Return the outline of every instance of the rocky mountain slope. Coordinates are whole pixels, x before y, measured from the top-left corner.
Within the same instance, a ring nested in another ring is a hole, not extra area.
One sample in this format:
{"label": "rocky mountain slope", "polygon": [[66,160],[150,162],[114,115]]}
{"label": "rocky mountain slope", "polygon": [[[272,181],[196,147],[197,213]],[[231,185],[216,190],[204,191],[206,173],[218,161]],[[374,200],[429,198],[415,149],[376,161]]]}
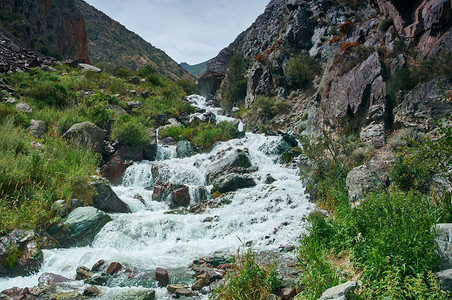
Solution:
{"label": "rocky mountain slope", "polygon": [[88,52],[93,64],[101,62],[113,64],[115,66],[124,67],[136,70],[144,67],[149,64],[158,72],[172,79],[187,78],[193,78],[181,67],[163,51],[153,46],[134,33],[128,30],[123,26],[92,6],[81,0],[75,0],[75,4],[82,13],[86,23],[88,43]]}
{"label": "rocky mountain slope", "polygon": [[[287,103],[289,109],[269,118],[264,116],[259,119],[249,120],[250,125],[267,123],[277,129],[290,129],[300,134],[318,135],[322,129],[355,133],[364,141],[378,147],[382,146],[393,129],[405,127],[415,127],[420,130],[428,130],[433,117],[441,117],[452,110],[452,102],[445,96],[452,88],[451,75],[449,60],[452,49],[452,21],[451,0],[404,1],[378,0],[363,1],[297,0],[272,0],[253,25],[208,63],[207,70],[200,81],[199,89],[206,95],[215,93],[226,73],[228,62],[234,52],[240,53],[244,61],[248,80],[245,105],[252,109],[258,96],[264,96]],[[306,82],[300,84],[291,68],[306,76]]]}
{"label": "rocky mountain slope", "polygon": [[179,65],[184,68],[186,70],[191,74],[196,77],[198,77],[202,75],[206,70],[207,65],[207,61],[194,65],[189,65],[189,64],[184,62]]}
{"label": "rocky mountain slope", "polygon": [[73,0],[49,1],[38,1],[26,0],[22,1],[2,0],[0,3],[0,26],[12,36],[18,39],[27,48],[61,59],[79,59],[88,62],[88,50],[87,46],[85,25],[83,17],[75,5]]}

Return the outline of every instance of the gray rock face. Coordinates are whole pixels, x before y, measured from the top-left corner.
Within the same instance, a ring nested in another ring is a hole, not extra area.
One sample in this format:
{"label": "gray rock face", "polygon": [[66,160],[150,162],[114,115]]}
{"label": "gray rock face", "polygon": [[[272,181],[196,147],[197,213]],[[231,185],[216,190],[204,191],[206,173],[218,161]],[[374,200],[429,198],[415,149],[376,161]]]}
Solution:
{"label": "gray rock face", "polygon": [[228,154],[214,162],[206,172],[206,181],[208,185],[219,175],[227,171],[232,168],[239,167],[247,168],[251,167],[251,162],[248,154],[240,149]]}
{"label": "gray rock face", "polygon": [[441,288],[441,290],[446,291],[450,293],[452,292],[452,269],[448,269],[448,270],[441,271],[434,274],[438,277],[438,278]]}
{"label": "gray rock face", "polygon": [[90,184],[95,188],[96,194],[93,199],[93,206],[96,208],[109,213],[129,213],[130,211],[128,205],[121,200],[112,189],[107,180],[101,177],[93,176],[93,180]]}
{"label": "gray rock face", "polygon": [[440,267],[440,270],[446,270],[452,268],[452,224],[448,223],[440,223],[442,224],[437,224],[436,228],[437,232],[437,236],[435,240],[438,245],[439,249],[439,253],[440,259],[439,263]]}
{"label": "gray rock face", "polygon": [[25,276],[31,273],[38,271],[43,261],[43,254],[37,242],[38,238],[37,234],[33,230],[26,231],[17,229],[6,235],[0,237],[0,277],[13,276]]}
{"label": "gray rock face", "polygon": [[235,174],[228,174],[218,178],[214,180],[213,185],[213,189],[221,193],[224,193],[238,190],[239,189],[252,187],[256,185],[254,179],[246,176]]}
{"label": "gray rock face", "polygon": [[155,299],[155,291],[153,290],[146,290],[142,291],[133,291],[125,292],[121,294],[114,297],[113,300],[151,300]]}
{"label": "gray rock face", "polygon": [[33,113],[33,110],[29,104],[24,102],[21,102],[16,104],[16,110],[22,112],[30,114]]}
{"label": "gray rock face", "polygon": [[106,132],[92,123],[88,122],[82,122],[84,123],[79,123],[72,125],[69,129],[63,136],[65,138],[69,140],[73,140],[83,145],[91,147],[95,151],[102,152],[103,148],[103,143],[106,136]]}
{"label": "gray rock face", "polygon": [[345,283],[331,288],[326,290],[319,299],[320,300],[343,300],[354,299],[354,291],[358,286],[358,282],[354,281],[350,281]]}
{"label": "gray rock face", "polygon": [[397,127],[412,127],[424,132],[431,130],[432,122],[433,118],[443,118],[448,113],[452,112],[452,102],[443,99],[440,92],[439,85],[445,90],[449,90],[452,89],[452,82],[444,79],[440,80],[438,85],[438,79],[435,79],[418,85],[405,96],[403,102],[394,109],[394,125]]}
{"label": "gray rock face", "polygon": [[177,157],[180,158],[189,157],[194,155],[197,154],[197,150],[196,149],[191,142],[187,141],[181,141],[177,143],[177,149],[176,147]]}
{"label": "gray rock face", "polygon": [[378,177],[376,173],[372,172],[367,166],[362,165],[355,168],[350,171],[347,176],[346,180],[346,184],[348,191],[350,201],[353,202],[359,201],[360,199],[368,193],[377,191],[383,188],[383,186]]}
{"label": "gray rock face", "polygon": [[322,99],[321,105],[325,110],[324,118],[326,123],[333,124],[338,120],[340,125],[356,131],[361,127],[374,121],[368,118],[368,113],[372,106],[379,105],[384,107],[386,94],[386,87],[382,76],[383,72],[378,53],[376,52],[367,58],[367,60],[340,77],[332,84],[331,88],[330,97]]}
{"label": "gray rock face", "polygon": [[44,121],[40,120],[31,120],[31,124],[30,125],[27,129],[33,136],[39,137],[48,132],[47,126],[46,125]]}
{"label": "gray rock face", "polygon": [[79,207],[70,213],[66,221],[61,225],[49,228],[49,233],[60,243],[62,247],[81,246],[86,246],[91,244],[97,234],[103,227],[107,223],[112,220],[109,216],[100,210],[93,207]]}

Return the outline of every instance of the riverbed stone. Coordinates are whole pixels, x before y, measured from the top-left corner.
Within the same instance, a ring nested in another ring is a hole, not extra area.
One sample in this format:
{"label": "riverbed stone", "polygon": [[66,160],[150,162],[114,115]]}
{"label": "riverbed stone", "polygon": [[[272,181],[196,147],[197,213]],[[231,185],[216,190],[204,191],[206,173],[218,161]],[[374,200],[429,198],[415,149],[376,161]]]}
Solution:
{"label": "riverbed stone", "polygon": [[213,185],[213,189],[221,193],[225,193],[238,190],[239,189],[252,187],[257,185],[254,179],[249,177],[231,173],[233,174],[228,174],[220,177],[214,180]]}
{"label": "riverbed stone", "polygon": [[162,287],[166,287],[169,283],[169,275],[167,270],[163,268],[158,267],[157,269],[156,267],[155,275],[156,281],[158,281],[160,286]]}
{"label": "riverbed stone", "polygon": [[112,262],[109,266],[106,272],[106,273],[111,275],[116,274],[122,269],[123,269],[123,265],[118,262]]}
{"label": "riverbed stone", "polygon": [[81,207],[77,208],[69,214],[67,220],[63,223],[49,228],[48,232],[60,243],[62,247],[81,246],[86,246],[91,244],[97,234],[103,227],[107,223],[112,220],[109,216],[100,210],[93,207]]}
{"label": "riverbed stone", "polygon": [[43,260],[43,253],[40,248],[38,243],[39,237],[34,231],[30,230],[26,231],[17,229],[6,235],[0,237],[0,277],[9,276],[25,276],[31,273],[38,271],[42,264]]}
{"label": "riverbed stone", "polygon": [[89,286],[84,289],[83,296],[90,297],[96,297],[101,295],[102,294],[102,290],[98,287],[96,286]]}
{"label": "riverbed stone", "polygon": [[170,208],[174,208],[182,206],[186,207],[189,206],[190,202],[190,195],[188,186],[182,185],[178,185],[174,187],[174,188],[171,192],[171,199]]}
{"label": "riverbed stone", "polygon": [[91,272],[88,268],[83,266],[79,266],[76,270],[76,280],[83,280],[88,279],[94,276],[93,272]]}
{"label": "riverbed stone", "polygon": [[80,293],[76,291],[74,291],[70,292],[58,293],[51,294],[51,299],[54,300],[78,300],[83,298],[83,297]]}
{"label": "riverbed stone", "polygon": [[141,291],[131,291],[125,292],[114,297],[113,300],[151,300],[155,299],[155,291],[153,290],[143,290]]}
{"label": "riverbed stone", "polygon": [[173,293],[175,293],[178,289],[182,289],[184,288],[187,289],[191,287],[183,284],[171,284],[166,287],[168,292]]}
{"label": "riverbed stone", "polygon": [[247,168],[251,167],[251,162],[248,153],[240,149],[234,151],[225,155],[217,160],[213,163],[211,165],[206,171],[206,180],[207,184],[211,184],[215,178],[231,169],[236,167]]}
{"label": "riverbed stone", "polygon": [[71,280],[63,276],[57,274],[51,273],[44,273],[39,277],[38,282],[39,286],[50,286],[55,285],[57,284],[71,281]]}
{"label": "riverbed stone", "polygon": [[94,188],[96,193],[93,198],[93,206],[96,208],[109,213],[129,213],[130,209],[128,205],[120,199],[112,189],[107,179],[97,176],[92,176],[91,184]]}
{"label": "riverbed stone", "polygon": [[191,142],[187,141],[179,141],[177,144],[176,151],[178,159],[179,158],[183,158],[192,156],[198,153],[197,149],[194,146]]}
{"label": "riverbed stone", "polygon": [[201,279],[197,280],[192,286],[191,289],[195,291],[199,291],[200,290],[206,286],[210,285],[209,284],[207,280],[205,279]]}

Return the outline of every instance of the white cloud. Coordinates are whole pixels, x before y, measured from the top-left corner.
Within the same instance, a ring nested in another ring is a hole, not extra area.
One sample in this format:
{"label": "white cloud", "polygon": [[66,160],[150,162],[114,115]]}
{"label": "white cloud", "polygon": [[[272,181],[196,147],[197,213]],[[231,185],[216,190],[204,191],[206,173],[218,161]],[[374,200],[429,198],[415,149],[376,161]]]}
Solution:
{"label": "white cloud", "polygon": [[196,64],[214,57],[219,51],[230,43],[244,30],[250,26],[263,11],[269,0],[134,0],[127,1],[119,0],[85,0],[90,4],[94,6],[142,37],[153,45],[163,50],[177,62],[185,61],[191,64]]}

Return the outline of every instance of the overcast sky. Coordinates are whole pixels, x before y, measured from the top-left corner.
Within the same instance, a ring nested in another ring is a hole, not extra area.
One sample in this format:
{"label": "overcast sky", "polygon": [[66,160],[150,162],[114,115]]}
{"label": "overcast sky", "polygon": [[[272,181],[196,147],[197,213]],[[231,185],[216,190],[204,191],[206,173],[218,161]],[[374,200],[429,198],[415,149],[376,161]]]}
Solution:
{"label": "overcast sky", "polygon": [[248,28],[263,11],[270,0],[131,0],[127,1],[121,0],[84,0],[140,36],[153,45],[163,50],[178,63],[185,62],[196,64],[207,60],[217,55],[219,51],[228,45],[243,31]]}

